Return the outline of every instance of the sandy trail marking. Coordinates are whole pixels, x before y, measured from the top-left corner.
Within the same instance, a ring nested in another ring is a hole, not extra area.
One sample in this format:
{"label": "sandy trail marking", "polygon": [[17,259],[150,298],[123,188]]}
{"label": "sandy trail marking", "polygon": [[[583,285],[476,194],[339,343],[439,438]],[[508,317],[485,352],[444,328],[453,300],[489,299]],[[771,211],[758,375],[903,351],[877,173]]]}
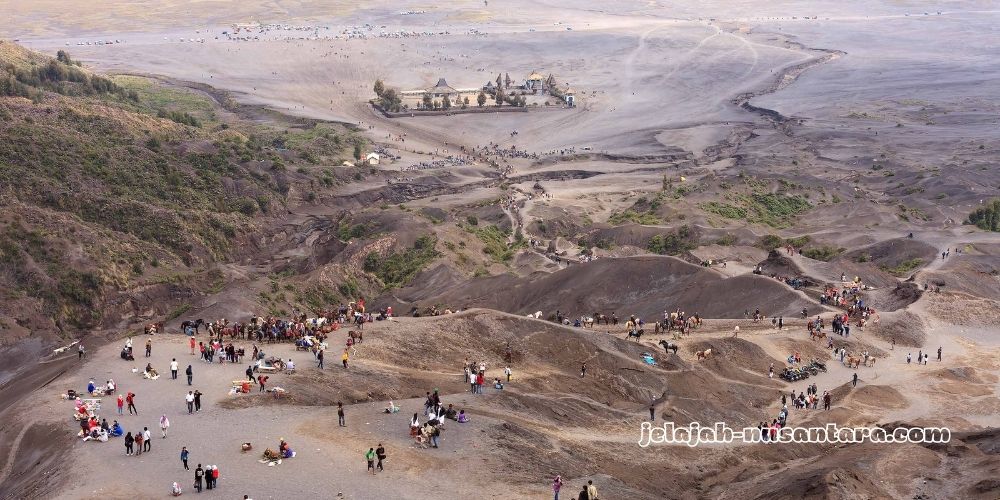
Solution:
{"label": "sandy trail marking", "polygon": [[16,453],[20,450],[20,444],[28,430],[34,425],[30,423],[24,425],[12,444],[10,449],[7,454],[6,461],[3,469],[0,473],[0,483],[2,483],[6,480],[13,468]]}

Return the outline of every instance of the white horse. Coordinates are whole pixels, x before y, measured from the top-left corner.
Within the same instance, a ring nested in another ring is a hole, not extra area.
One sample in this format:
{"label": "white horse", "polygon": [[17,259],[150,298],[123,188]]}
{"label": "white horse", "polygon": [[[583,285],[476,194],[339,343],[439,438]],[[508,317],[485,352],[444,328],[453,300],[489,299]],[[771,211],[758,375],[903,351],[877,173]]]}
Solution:
{"label": "white horse", "polygon": [[531,318],[538,319],[542,316],[542,312],[540,311],[536,311],[534,314],[530,313],[526,315],[527,318]]}
{"label": "white horse", "polygon": [[703,351],[697,351],[696,354],[697,360],[708,359],[712,354],[712,349],[710,348]]}

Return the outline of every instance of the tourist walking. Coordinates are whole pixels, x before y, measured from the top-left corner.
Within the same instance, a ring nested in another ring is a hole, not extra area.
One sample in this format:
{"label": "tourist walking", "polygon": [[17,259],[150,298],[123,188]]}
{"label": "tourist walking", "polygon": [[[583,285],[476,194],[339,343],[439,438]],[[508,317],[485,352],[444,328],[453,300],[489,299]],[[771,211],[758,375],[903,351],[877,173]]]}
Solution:
{"label": "tourist walking", "polygon": [[81,360],[85,357],[85,348],[84,346],[81,342],[78,346],[78,359]]}
{"label": "tourist walking", "polygon": [[202,394],[199,390],[195,390],[194,393],[194,400],[195,412],[199,412],[201,408],[201,398]]}
{"label": "tourist walking", "polygon": [[348,369],[348,364],[349,356],[348,351],[349,350],[345,349],[344,350],[341,357],[343,366],[344,369]]}
{"label": "tourist walking", "polygon": [[188,461],[189,456],[189,452],[186,447],[182,447],[182,449],[180,453],[180,458],[182,462],[183,466],[185,470],[189,470]]}
{"label": "tourist walking", "polygon": [[317,354],[318,364],[317,366],[319,369],[323,369],[324,351],[325,350],[320,349]]}
{"label": "tourist walking", "polygon": [[186,404],[187,406],[188,414],[192,414],[194,411],[194,403],[195,399],[193,391],[189,391],[185,398]]}
{"label": "tourist walking", "polygon": [[172,378],[174,380],[178,379],[177,378],[178,367],[178,363],[175,358],[171,360],[170,367]]}
{"label": "tourist walking", "polygon": [[511,379],[512,371],[510,367],[506,366],[504,370],[504,373],[506,377],[506,381],[509,383]]}
{"label": "tourist walking", "polygon": [[147,339],[145,346],[145,357],[147,358],[151,357],[151,350],[152,346],[151,341],[150,339]]}
{"label": "tourist walking", "polygon": [[563,482],[560,475],[556,475],[553,480],[552,487],[554,495],[554,500],[559,500],[559,494],[561,489],[563,485]]}
{"label": "tourist walking", "polygon": [[141,455],[143,448],[144,439],[143,438],[143,433],[137,432],[134,437],[135,445],[136,445],[135,454],[137,456]]}
{"label": "tourist walking", "polygon": [[853,375],[852,379],[852,383],[853,387],[856,387],[858,379],[858,376],[856,372]]}
{"label": "tourist walking", "polygon": [[586,363],[583,363],[581,367],[581,378],[585,378],[586,370]]}
{"label": "tourist walking", "polygon": [[138,415],[137,409],[134,403],[135,394],[129,391],[126,396],[126,401],[128,410],[131,416],[133,414]]}
{"label": "tourist walking", "polygon": [[368,469],[373,475],[376,473],[375,468],[375,455],[374,448],[371,448],[365,453],[365,457],[367,462]]}
{"label": "tourist walking", "polygon": [[170,425],[169,420],[165,414],[161,415],[160,422],[159,420],[161,431],[161,438],[164,439],[167,437],[167,431]]}
{"label": "tourist walking", "polygon": [[186,369],[187,385],[191,386],[193,381],[193,369],[192,365],[189,364]]}
{"label": "tourist walking", "polygon": [[338,402],[338,407],[337,411],[338,419],[338,425],[342,427],[346,427],[345,415],[342,402]]}
{"label": "tourist walking", "polygon": [[124,414],[123,413],[124,403],[124,399],[123,395],[119,394],[117,397],[117,413],[120,415]]}
{"label": "tourist walking", "polygon": [[375,451],[377,462],[376,467],[379,472],[384,472],[383,462],[387,456],[385,449],[381,443],[379,443]]}
{"label": "tourist walking", "polygon": [[597,500],[599,499],[596,486],[594,485],[592,480],[588,480],[587,488],[588,498],[591,500]]}
{"label": "tourist walking", "polygon": [[148,429],[148,427],[144,427],[143,432],[143,452],[147,452],[151,451],[151,433]]}
{"label": "tourist walking", "polygon": [[197,468],[195,470],[194,486],[196,490],[200,493],[203,487],[202,482],[204,475],[204,471],[202,467],[202,464],[198,464]]}
{"label": "tourist walking", "polygon": [[125,436],[124,440],[124,444],[126,449],[126,455],[130,457],[133,453],[133,447],[135,440],[131,432],[128,432]]}

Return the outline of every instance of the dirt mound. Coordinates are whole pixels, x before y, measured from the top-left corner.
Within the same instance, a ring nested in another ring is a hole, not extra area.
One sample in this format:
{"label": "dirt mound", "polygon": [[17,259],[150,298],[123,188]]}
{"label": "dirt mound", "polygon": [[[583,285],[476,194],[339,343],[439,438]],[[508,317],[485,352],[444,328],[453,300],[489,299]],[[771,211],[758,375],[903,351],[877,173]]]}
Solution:
{"label": "dirt mound", "polygon": [[922,347],[926,338],[926,326],[920,317],[908,311],[895,311],[897,312],[880,313],[880,319],[878,324],[869,323],[868,332],[885,341],[890,342],[894,341],[898,346],[913,347]]}
{"label": "dirt mound", "polygon": [[851,392],[850,397],[852,403],[859,403],[868,406],[887,409],[899,409],[904,408],[909,404],[907,399],[895,389],[889,386],[873,385],[865,385]]}
{"label": "dirt mound", "polygon": [[900,310],[917,301],[924,293],[916,283],[912,282],[899,282],[894,287],[878,289],[867,293],[866,295],[869,305],[879,311],[884,311],[888,312]]}
{"label": "dirt mound", "polygon": [[[428,294],[422,285],[406,287],[376,301],[379,306],[392,305],[398,310],[409,310],[398,303],[432,302],[454,308],[469,307],[483,307],[520,314],[542,311],[545,318],[559,310],[570,317],[589,316],[596,311],[608,314],[615,311],[621,318],[633,314],[649,319],[660,316],[664,309],[676,309],[711,318],[738,318],[746,310],[760,309],[764,314],[791,316],[812,304],[801,295],[773,279],[757,276],[741,276],[726,278],[710,270],[669,257],[644,256],[631,258],[603,259],[566,268],[556,272],[523,278],[507,275],[473,279],[439,294]],[[422,284],[425,280],[423,273],[414,282]]]}
{"label": "dirt mound", "polygon": [[768,275],[775,274],[779,276],[792,277],[799,277],[804,275],[802,269],[791,259],[777,250],[771,250],[768,254],[765,260],[759,263],[762,267],[763,272]]}

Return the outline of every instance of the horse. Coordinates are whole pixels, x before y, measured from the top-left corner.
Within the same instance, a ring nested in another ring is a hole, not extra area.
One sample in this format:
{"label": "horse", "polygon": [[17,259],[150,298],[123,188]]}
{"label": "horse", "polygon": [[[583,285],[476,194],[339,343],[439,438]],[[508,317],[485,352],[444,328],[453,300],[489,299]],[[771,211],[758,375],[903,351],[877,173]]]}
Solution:
{"label": "horse", "polygon": [[826,337],[826,333],[820,330],[813,330],[811,331],[810,332],[810,339],[813,340],[821,339]]}
{"label": "horse", "polygon": [[196,334],[200,332],[200,327],[206,324],[203,319],[198,319],[196,320],[186,320],[182,322],[180,326],[183,334],[187,332],[188,328],[195,328]]}
{"label": "horse", "polygon": [[539,319],[542,315],[542,311],[537,311],[534,313],[530,313],[525,316],[528,318]]}
{"label": "horse", "polygon": [[321,327],[326,324],[328,320],[327,317],[321,316],[322,317],[309,318],[306,320],[306,324],[312,327],[317,328]]}
{"label": "horse", "polygon": [[644,332],[643,328],[638,330],[632,330],[628,331],[627,335],[626,340],[630,338],[635,337],[636,341],[639,342]]}
{"label": "horse", "polygon": [[858,358],[853,357],[855,356],[848,356],[847,361],[847,365],[849,368],[853,368],[855,369],[859,367],[861,362],[862,361]]}
{"label": "horse", "polygon": [[356,331],[352,330],[348,332],[348,337],[354,341],[358,343],[362,343],[363,341],[363,332],[361,331]]}
{"label": "horse", "polygon": [[595,319],[592,317],[584,317],[582,320],[582,325],[585,327],[593,328],[595,323]]}
{"label": "horse", "polygon": [[874,356],[870,356],[867,361],[866,360],[865,366],[874,367],[876,359]]}
{"label": "horse", "polygon": [[672,351],[676,355],[679,348],[677,344],[663,340],[658,343],[663,346],[666,352]]}
{"label": "horse", "polygon": [[712,349],[710,348],[703,351],[697,351],[696,354],[697,360],[708,359],[712,354]]}

